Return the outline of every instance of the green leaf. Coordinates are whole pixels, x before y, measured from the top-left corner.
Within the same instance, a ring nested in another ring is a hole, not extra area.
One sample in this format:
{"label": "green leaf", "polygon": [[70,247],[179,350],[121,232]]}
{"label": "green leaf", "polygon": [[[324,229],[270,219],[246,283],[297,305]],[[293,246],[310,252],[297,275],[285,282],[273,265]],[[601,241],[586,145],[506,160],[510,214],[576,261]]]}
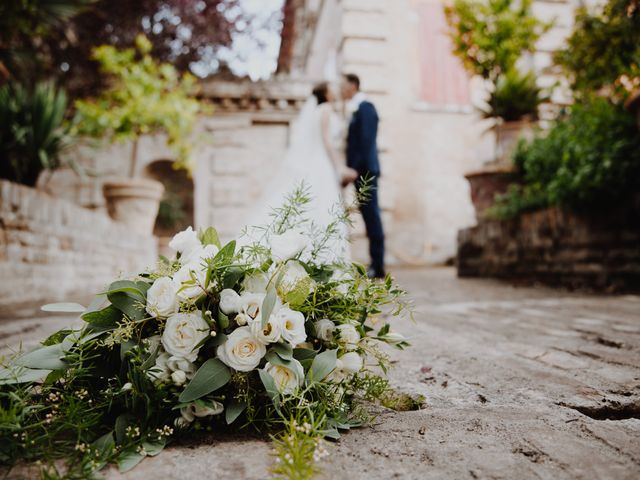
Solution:
{"label": "green leaf", "polygon": [[122,320],[123,312],[112,305],[110,305],[101,310],[88,312],[82,315],[81,318],[86,322],[93,325],[101,327],[116,327],[118,322]]}
{"label": "green leaf", "polygon": [[229,424],[233,423],[247,407],[246,403],[237,401],[238,400],[234,400],[225,408],[225,415],[226,423]]}
{"label": "green leaf", "polygon": [[277,293],[275,285],[271,285],[268,289],[265,297],[262,304],[261,313],[261,321],[262,329],[266,328],[268,321],[275,306],[277,298]]}
{"label": "green leaf", "polygon": [[50,312],[73,313],[79,313],[85,311],[85,307],[77,303],[66,303],[55,303],[43,305],[41,308],[42,311]]}
{"label": "green leaf", "polygon": [[135,451],[131,450],[126,450],[121,453],[117,460],[118,466],[121,473],[127,472],[132,469],[140,463],[146,456],[140,454]]}
{"label": "green leaf", "polygon": [[280,401],[280,394],[277,388],[274,380],[272,376],[267,372],[263,369],[259,369],[258,371],[261,380],[265,388],[267,394],[277,411],[279,411]]}
{"label": "green leaf", "polygon": [[134,320],[141,320],[147,316],[143,306],[145,302],[144,298],[140,298],[139,296],[121,292],[111,293],[108,296],[109,301],[118,309],[130,318]]}
{"label": "green leaf", "polygon": [[179,401],[183,403],[188,403],[200,398],[220,388],[228,383],[231,378],[231,374],[228,367],[217,358],[212,358],[203,363],[179,397]]}
{"label": "green leaf", "polygon": [[200,235],[200,240],[203,245],[209,245],[211,244],[221,248],[221,245],[218,233],[216,229],[212,227],[208,227],[207,229],[203,231]]}
{"label": "green leaf", "polygon": [[328,350],[317,355],[314,359],[310,369],[307,375],[307,383],[320,382],[335,369],[337,361],[337,350]]}
{"label": "green leaf", "polygon": [[228,328],[229,324],[229,319],[227,315],[225,314],[220,310],[218,312],[218,324],[221,330]]}
{"label": "green leaf", "polygon": [[139,281],[119,280],[114,282],[109,286],[107,291],[102,293],[107,295],[117,293],[127,293],[136,296],[144,300],[146,297],[146,293],[150,286],[147,282]]}
{"label": "green leaf", "polygon": [[315,358],[317,354],[317,352],[313,350],[304,348],[295,348],[293,351],[293,358],[297,359],[299,361],[307,360]]}
{"label": "green leaf", "polygon": [[16,365],[34,369],[39,369],[54,370],[66,368],[69,365],[61,359],[65,356],[65,349],[70,348],[70,343],[62,343],[43,347],[32,351],[14,360]]}
{"label": "green leaf", "polygon": [[93,442],[93,446],[97,449],[101,457],[107,456],[114,448],[115,444],[113,436],[113,432],[108,432]]}
{"label": "green leaf", "polygon": [[124,361],[127,352],[131,351],[136,345],[135,341],[129,340],[126,341],[121,343],[120,346],[120,361]]}
{"label": "green leaf", "polygon": [[15,384],[36,382],[45,378],[53,370],[41,369],[31,369],[24,367],[15,367],[11,368],[0,369],[0,385],[10,385]]}
{"label": "green leaf", "polygon": [[277,343],[272,346],[272,348],[278,356],[284,360],[291,360],[293,357],[293,350],[292,346],[288,343]]}
{"label": "green leaf", "polygon": [[239,280],[245,273],[245,272],[242,268],[230,266],[225,272],[223,278],[223,288],[233,288]]}
{"label": "green leaf", "polygon": [[143,447],[147,456],[155,456],[159,454],[163,450],[166,445],[166,442],[163,438],[163,440],[151,442],[147,441],[142,444]]}
{"label": "green leaf", "polygon": [[127,441],[126,428],[131,425],[132,425],[135,420],[134,416],[130,414],[121,414],[116,418],[114,431],[115,431],[116,440],[119,445],[123,444]]}
{"label": "green leaf", "polygon": [[223,247],[220,250],[213,260],[214,264],[229,264],[233,259],[235,253],[236,241],[232,240],[227,244]]}

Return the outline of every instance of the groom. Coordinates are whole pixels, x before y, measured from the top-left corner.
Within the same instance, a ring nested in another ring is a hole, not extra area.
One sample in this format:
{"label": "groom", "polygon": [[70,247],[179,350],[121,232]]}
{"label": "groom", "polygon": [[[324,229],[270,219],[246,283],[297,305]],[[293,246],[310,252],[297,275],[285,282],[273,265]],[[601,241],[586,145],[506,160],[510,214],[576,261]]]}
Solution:
{"label": "groom", "polygon": [[347,108],[351,115],[348,131],[346,151],[347,171],[343,177],[343,187],[353,181],[358,191],[367,178],[370,189],[367,198],[360,203],[360,210],[364,220],[369,241],[371,263],[368,274],[371,278],[381,278],[385,277],[384,262],[384,235],[380,209],[378,203],[378,179],[380,172],[376,139],[379,119],[374,105],[366,99],[365,95],[360,90],[360,80],[356,74],[346,74],[343,79],[342,86],[342,97],[347,103]]}

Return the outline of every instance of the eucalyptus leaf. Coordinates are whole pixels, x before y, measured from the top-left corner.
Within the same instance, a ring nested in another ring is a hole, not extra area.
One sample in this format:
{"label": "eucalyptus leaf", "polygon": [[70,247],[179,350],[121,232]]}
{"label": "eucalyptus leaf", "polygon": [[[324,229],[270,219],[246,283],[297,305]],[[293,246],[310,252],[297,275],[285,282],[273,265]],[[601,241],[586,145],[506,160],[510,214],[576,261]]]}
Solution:
{"label": "eucalyptus leaf", "polygon": [[293,357],[293,350],[292,346],[288,343],[277,343],[272,346],[272,349],[284,360],[291,360]]}
{"label": "eucalyptus leaf", "polygon": [[87,312],[80,316],[86,322],[95,326],[108,327],[116,327],[118,322],[122,321],[122,312],[111,304],[105,308],[101,310]]}
{"label": "eucalyptus leaf", "polygon": [[8,385],[24,383],[36,382],[45,378],[53,370],[43,369],[31,369],[23,367],[15,367],[11,368],[6,368],[0,369],[0,385]]}
{"label": "eucalyptus leaf", "polygon": [[143,307],[145,302],[144,297],[140,297],[136,294],[132,294],[121,292],[117,292],[108,294],[108,299],[114,306],[133,320],[142,320],[147,315]]}
{"label": "eucalyptus leaf", "polygon": [[275,408],[279,411],[280,401],[280,394],[277,388],[274,380],[272,376],[267,372],[263,369],[259,369],[258,372],[261,380],[265,388],[266,392],[268,396],[271,400]]}
{"label": "eucalyptus leaf", "polygon": [[69,303],[63,302],[61,303],[55,303],[43,305],[41,308],[42,311],[50,312],[71,313],[80,313],[85,311],[86,309],[85,307],[77,303]]}
{"label": "eucalyptus leaf", "polygon": [[179,401],[183,403],[191,402],[204,396],[220,388],[228,383],[231,378],[231,374],[228,367],[217,358],[211,358],[202,364],[179,397]]}
{"label": "eucalyptus leaf", "polygon": [[337,361],[337,350],[328,350],[317,355],[314,359],[307,375],[307,383],[320,382],[335,369]]}
{"label": "eucalyptus leaf", "polygon": [[266,328],[268,321],[275,306],[277,298],[277,293],[275,285],[271,285],[268,289],[265,297],[262,304],[261,313],[261,325],[262,329]]}
{"label": "eucalyptus leaf", "polygon": [[35,369],[55,370],[62,369],[67,367],[67,363],[62,359],[65,355],[65,349],[69,348],[70,344],[65,342],[56,344],[36,349],[16,359],[14,363],[19,366]]}
{"label": "eucalyptus leaf", "polygon": [[224,329],[228,328],[229,324],[229,319],[227,315],[225,314],[220,310],[219,309],[218,316],[218,324],[220,328],[220,329]]}
{"label": "eucalyptus leaf", "polygon": [[155,456],[159,454],[164,448],[166,444],[166,440],[161,440],[159,441],[150,442],[148,441],[143,443],[142,445],[147,456]]}
{"label": "eucalyptus leaf", "polygon": [[131,450],[124,450],[119,456],[117,460],[119,471],[122,473],[126,472],[132,469],[140,463],[146,456],[140,454],[135,451]]}
{"label": "eucalyptus leaf", "polygon": [[135,420],[135,416],[128,414],[121,414],[116,418],[115,425],[115,430],[114,428],[117,443],[120,445],[124,444],[127,440],[126,429],[128,426],[132,425]]}
{"label": "eucalyptus leaf", "polygon": [[229,424],[233,423],[241,414],[247,407],[246,403],[234,400],[227,405],[225,411],[225,415],[226,423]]}

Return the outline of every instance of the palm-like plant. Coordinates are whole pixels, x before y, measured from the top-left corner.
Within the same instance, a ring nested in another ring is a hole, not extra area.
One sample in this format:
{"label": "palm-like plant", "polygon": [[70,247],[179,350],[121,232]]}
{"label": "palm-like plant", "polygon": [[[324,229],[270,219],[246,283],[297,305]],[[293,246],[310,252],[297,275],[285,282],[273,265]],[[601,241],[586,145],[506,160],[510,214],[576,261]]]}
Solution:
{"label": "palm-like plant", "polygon": [[523,119],[536,120],[538,116],[538,106],[548,100],[548,95],[544,95],[542,89],[537,84],[535,75],[531,72],[522,74],[515,68],[499,76],[486,106],[481,109],[486,118],[500,118],[505,122],[519,121]]}
{"label": "palm-like plant", "polygon": [[39,83],[32,91],[18,85],[6,85],[0,88],[0,177],[31,186],[36,184],[39,174],[44,170],[52,170],[61,166],[61,154],[68,143],[68,132],[63,120],[67,105],[67,99],[64,92],[47,83]]}

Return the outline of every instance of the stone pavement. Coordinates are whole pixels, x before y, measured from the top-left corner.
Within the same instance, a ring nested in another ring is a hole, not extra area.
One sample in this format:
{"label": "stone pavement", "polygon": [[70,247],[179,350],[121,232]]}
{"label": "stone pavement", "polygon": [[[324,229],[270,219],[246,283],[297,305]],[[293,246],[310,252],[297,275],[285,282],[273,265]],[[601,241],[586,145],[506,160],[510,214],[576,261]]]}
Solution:
{"label": "stone pavement", "polygon": [[[452,268],[397,270],[397,279],[412,295],[418,311],[415,324],[406,319],[398,322],[397,329],[410,337],[413,347],[393,354],[392,382],[401,390],[427,396],[426,409],[410,412],[379,411],[372,425],[350,432],[330,447],[330,456],[324,460],[322,479],[630,479],[640,478],[640,296],[598,296],[538,288],[516,288],[493,280],[457,279]],[[192,445],[174,446],[125,475],[109,470],[108,479],[202,479],[206,478],[265,479],[271,459],[269,441],[255,437],[213,435]],[[0,343],[15,345],[21,337],[29,344],[69,319],[43,319],[0,322]]]}

